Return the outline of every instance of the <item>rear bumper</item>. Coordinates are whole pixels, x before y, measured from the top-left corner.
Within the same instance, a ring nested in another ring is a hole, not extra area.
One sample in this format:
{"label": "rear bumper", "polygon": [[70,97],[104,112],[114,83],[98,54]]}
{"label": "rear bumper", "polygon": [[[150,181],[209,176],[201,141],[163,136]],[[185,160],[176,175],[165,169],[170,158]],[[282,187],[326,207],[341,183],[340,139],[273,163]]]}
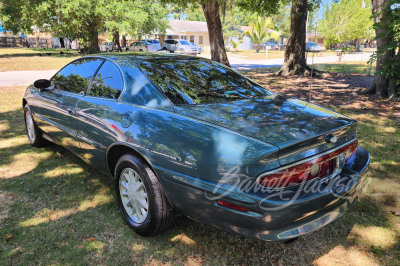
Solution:
{"label": "rear bumper", "polygon": [[[358,147],[355,161],[351,169],[344,169],[340,175],[326,182],[318,182],[319,187],[300,187],[290,192],[286,191],[283,195],[276,192],[246,193],[231,192],[221,197],[210,191],[212,187],[198,179],[169,172],[164,169],[156,169],[160,174],[167,196],[176,210],[181,213],[200,221],[214,226],[220,229],[248,237],[269,241],[282,241],[294,238],[321,228],[340,217],[356,202],[361,191],[363,176],[370,162],[370,155],[364,148]],[[217,199],[219,199],[248,208],[249,212],[243,212],[223,207],[217,204]]]}

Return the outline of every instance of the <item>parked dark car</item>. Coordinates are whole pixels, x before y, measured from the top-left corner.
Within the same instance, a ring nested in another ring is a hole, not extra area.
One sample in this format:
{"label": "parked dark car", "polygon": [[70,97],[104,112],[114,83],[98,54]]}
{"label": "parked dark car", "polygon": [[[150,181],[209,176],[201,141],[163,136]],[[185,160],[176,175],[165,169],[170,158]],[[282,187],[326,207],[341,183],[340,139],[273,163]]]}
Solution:
{"label": "parked dark car", "polygon": [[274,241],[291,239],[320,228],[338,218],[357,200],[362,177],[369,163],[369,153],[357,144],[356,121],[318,105],[273,93],[231,69],[213,61],[182,55],[134,53],[121,55],[113,54],[83,57],[72,62],[63,68],[49,80],[38,80],[26,90],[22,101],[29,142],[36,147],[52,142],[62,145],[85,161],[114,178],[118,205],[124,219],[138,234],[148,236],[162,232],[170,225],[176,213],[182,214],[224,230],[248,237]]}
{"label": "parked dark car", "polygon": [[262,45],[267,49],[272,50],[279,50],[279,46],[277,44],[270,42],[266,42]]}

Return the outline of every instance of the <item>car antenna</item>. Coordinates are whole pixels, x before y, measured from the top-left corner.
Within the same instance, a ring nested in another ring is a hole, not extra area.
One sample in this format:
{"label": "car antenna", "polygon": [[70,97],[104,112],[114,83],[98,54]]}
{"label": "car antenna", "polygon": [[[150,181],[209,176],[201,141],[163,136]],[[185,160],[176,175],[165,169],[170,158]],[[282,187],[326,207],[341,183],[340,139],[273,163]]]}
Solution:
{"label": "car antenna", "polygon": [[[312,94],[312,86],[314,79],[313,81],[314,67],[314,61],[315,47],[312,52],[312,59],[311,74],[311,78],[309,90],[309,98],[308,102],[311,102]],[[316,34],[318,23],[316,23],[314,30],[314,41],[316,38]]]}

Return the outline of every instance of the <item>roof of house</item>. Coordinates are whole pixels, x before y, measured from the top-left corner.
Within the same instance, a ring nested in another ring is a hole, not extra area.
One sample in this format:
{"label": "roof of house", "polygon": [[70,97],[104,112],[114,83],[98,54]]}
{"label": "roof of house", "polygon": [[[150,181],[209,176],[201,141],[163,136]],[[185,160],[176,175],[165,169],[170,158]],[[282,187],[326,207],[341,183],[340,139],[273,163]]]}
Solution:
{"label": "roof of house", "polygon": [[207,34],[208,30],[206,22],[196,21],[175,20],[170,20],[169,23],[170,27],[166,30],[166,34],[170,34],[186,32],[203,32]]}

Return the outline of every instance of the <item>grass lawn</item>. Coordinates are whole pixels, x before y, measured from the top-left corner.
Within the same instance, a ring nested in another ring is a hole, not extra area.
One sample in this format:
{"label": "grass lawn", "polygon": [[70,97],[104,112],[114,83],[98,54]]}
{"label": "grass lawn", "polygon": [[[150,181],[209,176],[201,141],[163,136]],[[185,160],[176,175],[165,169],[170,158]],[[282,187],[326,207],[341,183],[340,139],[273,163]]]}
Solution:
{"label": "grass lawn", "polygon": [[60,55],[60,49],[53,49],[31,48],[0,48],[0,72],[8,71],[35,70],[46,70],[59,69],[80,56],[75,50],[71,50],[63,49],[64,54]]}
{"label": "grass lawn", "polygon": [[356,73],[359,74],[375,74],[376,65],[375,63],[371,66],[368,65],[367,62],[361,61],[363,62],[357,61],[345,61],[341,62],[329,63],[319,64],[315,64],[315,69],[322,71],[331,72],[345,73],[352,74]]}
{"label": "grass lawn", "polygon": [[[313,100],[359,120],[359,143],[370,151],[372,158],[370,170],[365,177],[371,182],[356,205],[344,216],[322,229],[303,236],[291,244],[263,242],[236,236],[183,217],[177,219],[176,224],[160,236],[143,238],[137,235],[125,224],[118,210],[114,195],[114,186],[110,178],[101,174],[61,147],[54,145],[39,149],[30,146],[25,133],[21,103],[24,87],[0,88],[0,188],[0,262],[6,265],[47,264],[156,264],[264,264],[281,264],[286,265],[313,264],[320,265],[333,264],[372,265],[385,264],[400,265],[400,217],[391,213],[400,210],[400,116],[400,108],[397,103],[383,101],[369,102],[365,97],[355,94],[356,89],[353,76],[314,80]],[[272,90],[304,98],[308,93],[308,79],[275,77],[259,71],[245,73]]]}
{"label": "grass lawn", "polygon": [[[368,65],[365,61],[344,61],[342,62],[315,64],[314,69],[335,74],[335,73],[350,74],[364,74],[371,75],[375,74],[375,62],[372,67]],[[245,73],[263,73],[261,74],[269,73],[273,73],[278,71],[282,67],[269,67],[267,68],[259,68],[251,70],[244,70],[241,72]]]}
{"label": "grass lawn", "polygon": [[41,54],[45,54],[49,53],[54,54],[59,54],[60,50],[61,50],[66,54],[76,54],[79,52],[76,50],[65,49],[51,48],[4,48],[0,48],[0,58],[4,56],[21,56]]}

